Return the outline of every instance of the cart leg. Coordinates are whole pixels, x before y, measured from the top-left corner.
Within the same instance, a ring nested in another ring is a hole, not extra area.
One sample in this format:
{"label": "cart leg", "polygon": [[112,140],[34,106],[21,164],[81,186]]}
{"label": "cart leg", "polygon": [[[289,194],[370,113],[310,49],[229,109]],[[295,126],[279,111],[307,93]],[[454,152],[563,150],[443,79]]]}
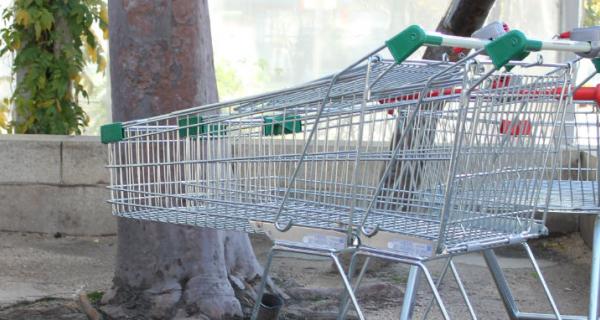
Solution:
{"label": "cart leg", "polygon": [[274,255],[276,251],[276,248],[271,248],[269,252],[266,264],[264,268],[262,277],[257,294],[256,300],[253,309],[251,319],[253,320],[257,320],[258,313],[266,285],[268,276]]}
{"label": "cart leg", "polygon": [[549,302],[556,317],[556,319],[561,320],[562,318],[559,311],[547,284],[544,278],[537,262],[528,244],[524,242],[523,244],[522,244],[534,269],[537,274],[540,281],[542,285],[547,298]]}
{"label": "cart leg", "polygon": [[503,272],[498,262],[496,255],[492,249],[487,249],[483,251],[483,256],[496,286],[501,297],[510,319],[513,320],[519,319],[519,310]]}
{"label": "cart leg", "polygon": [[[446,261],[446,262],[443,267],[440,275],[436,284],[438,291],[441,287],[442,282],[444,279],[447,273],[452,257],[450,256],[449,256]],[[428,315],[431,310],[432,306],[433,306],[434,298],[432,297],[429,301],[428,305],[423,315],[423,319],[427,319]]]}
{"label": "cart leg", "polygon": [[343,268],[336,254],[332,253],[330,256],[334,262],[342,279],[342,281],[347,292],[360,320],[366,320],[359,305],[351,285],[347,278]]}
{"label": "cart leg", "polygon": [[[347,294],[344,290],[340,297],[340,303],[338,311],[338,315],[337,319],[340,320],[344,319],[346,313],[344,313],[344,309],[345,305],[349,302]],[[352,282],[355,267],[356,267],[358,253],[354,252],[351,257],[350,264],[349,264],[347,276],[350,282]]]}
{"label": "cart leg", "polygon": [[[356,280],[353,287],[353,292],[357,293],[361,283],[370,262],[371,257],[366,257],[366,259]],[[350,303],[351,302],[348,298],[346,294],[344,294],[343,304],[342,305],[340,310],[340,314],[338,316],[338,320],[343,320],[346,316],[349,309]],[[354,260],[356,255],[357,257],[357,252],[352,256]],[[352,261],[351,264],[352,266]]]}
{"label": "cart leg", "polygon": [[592,257],[590,287],[589,302],[588,319],[597,319],[598,313],[598,302],[600,286],[600,219],[600,215],[597,215],[595,219],[594,228],[593,238]]}
{"label": "cart leg", "polygon": [[411,265],[408,278],[401,312],[400,316],[400,320],[411,320],[413,312],[419,278],[419,267]]}
{"label": "cart leg", "polygon": [[441,312],[444,319],[446,320],[450,320],[450,317],[438,291],[432,278],[431,275],[427,269],[426,266],[421,263],[417,265],[419,269],[420,268],[424,275],[429,285],[438,304],[438,306]]}
{"label": "cart leg", "polygon": [[454,261],[450,261],[450,267],[454,277],[459,287],[461,294],[466,305],[473,320],[477,320],[477,318],[476,314],[465,289],[463,283],[453,262]]}

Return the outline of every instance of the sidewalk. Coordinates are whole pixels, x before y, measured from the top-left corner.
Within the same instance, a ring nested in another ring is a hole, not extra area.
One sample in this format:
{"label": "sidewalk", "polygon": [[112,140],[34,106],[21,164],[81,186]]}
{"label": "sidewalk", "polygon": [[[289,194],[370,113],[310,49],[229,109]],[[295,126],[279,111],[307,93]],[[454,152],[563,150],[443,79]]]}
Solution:
{"label": "sidewalk", "polygon": [[83,289],[88,292],[97,290],[104,291],[111,285],[116,246],[116,237],[101,237],[97,238],[77,237],[63,237],[57,238],[48,235],[32,234],[25,234],[10,232],[0,232],[0,308],[17,302],[37,300],[43,298],[73,298],[78,290]]}
{"label": "sidewalk", "polygon": [[[56,237],[45,235],[0,232],[0,320],[39,319],[85,319],[73,301],[75,293],[82,289],[87,292],[107,290],[111,285],[116,247],[116,237]],[[562,312],[567,314],[586,313],[590,252],[577,233],[567,236],[532,242],[532,246]],[[337,275],[331,272],[331,262],[303,256],[288,256],[274,261],[271,274],[280,287],[288,292],[302,288],[318,290],[339,287],[340,281]],[[507,319],[499,297],[483,261],[478,254],[458,257],[455,261],[480,319]],[[499,256],[519,305],[524,311],[551,311],[538,281],[522,251],[517,249],[501,249]],[[397,319],[402,301],[401,294],[390,292],[381,292],[377,299],[364,301],[364,308],[368,319]],[[391,264],[367,274],[366,283],[385,283],[403,289],[406,281],[407,267],[396,264]],[[334,312],[338,304],[336,295],[328,295],[315,300],[288,301],[283,319],[302,319],[285,313],[300,305],[305,310]],[[455,319],[468,319],[468,313],[458,293],[456,285],[451,277],[443,284],[442,295]],[[253,242],[259,261],[264,262],[270,242],[260,237],[254,237]],[[427,304],[429,294],[426,286],[421,284],[415,314],[420,315]],[[441,264],[440,260],[431,265],[436,277]],[[440,319],[436,310],[429,319]],[[20,303],[26,301],[39,301],[33,304]],[[51,300],[55,298],[63,298],[68,300]],[[62,316],[70,311],[74,314]]]}

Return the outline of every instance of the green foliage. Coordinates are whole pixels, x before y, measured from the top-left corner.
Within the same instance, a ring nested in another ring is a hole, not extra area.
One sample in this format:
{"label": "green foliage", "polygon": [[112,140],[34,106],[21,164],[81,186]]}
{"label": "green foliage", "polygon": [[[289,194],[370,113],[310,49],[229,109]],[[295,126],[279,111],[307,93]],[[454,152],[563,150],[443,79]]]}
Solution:
{"label": "green foliage", "polygon": [[584,19],[584,26],[591,26],[600,25],[600,0],[585,0],[584,3],[584,12],[585,10]]}
{"label": "green foliage", "polygon": [[237,97],[241,91],[242,87],[242,84],[237,75],[235,69],[228,64],[220,62],[217,62],[215,68],[215,72],[217,84],[218,92],[221,99],[229,99]]}
{"label": "green foliage", "polygon": [[87,293],[87,296],[90,301],[92,304],[96,304],[100,302],[104,294],[104,292],[100,291],[94,291]]}
{"label": "green foliage", "polygon": [[83,69],[89,61],[98,65],[97,72],[103,72],[106,66],[106,60],[92,28],[96,22],[107,37],[108,20],[106,5],[100,0],[15,0],[12,7],[3,11],[3,18],[9,25],[0,31],[1,41],[0,56],[11,52],[15,53],[12,72],[17,76],[17,85],[9,102],[14,104],[17,118],[7,124],[5,116],[0,116],[0,125],[13,130],[17,133],[80,134],[90,120],[78,102],[79,97],[88,98],[88,93],[81,82]]}

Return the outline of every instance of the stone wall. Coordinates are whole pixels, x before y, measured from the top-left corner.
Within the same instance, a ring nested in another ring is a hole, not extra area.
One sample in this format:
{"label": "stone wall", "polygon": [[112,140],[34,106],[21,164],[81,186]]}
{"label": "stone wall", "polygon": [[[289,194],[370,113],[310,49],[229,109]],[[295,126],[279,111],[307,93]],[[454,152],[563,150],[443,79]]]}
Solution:
{"label": "stone wall", "polygon": [[108,173],[104,166],[106,162],[106,147],[101,144],[98,137],[34,135],[0,135],[0,230],[25,232],[60,233],[76,235],[97,235],[114,234],[116,230],[116,220],[110,213],[110,207],[106,202],[109,195],[107,188],[108,180]]}
{"label": "stone wall", "polygon": [[[116,233],[116,220],[110,213],[110,205],[105,201],[110,197],[106,187],[109,183],[108,172],[105,167],[107,156],[107,147],[101,144],[98,137],[84,137],[37,135],[0,135],[0,230],[23,232],[60,233],[76,235],[103,235]],[[555,232],[566,233],[578,230],[580,226],[579,215],[550,215],[548,222],[549,229]],[[368,171],[378,173],[382,170],[379,166]],[[564,157],[563,162],[574,157]]]}

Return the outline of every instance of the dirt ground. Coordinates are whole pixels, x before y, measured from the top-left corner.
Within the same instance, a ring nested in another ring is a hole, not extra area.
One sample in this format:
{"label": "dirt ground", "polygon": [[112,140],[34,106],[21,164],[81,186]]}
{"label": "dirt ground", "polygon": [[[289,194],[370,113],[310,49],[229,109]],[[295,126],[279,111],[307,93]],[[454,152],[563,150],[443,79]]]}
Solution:
{"label": "dirt ground", "polygon": [[[85,237],[56,237],[44,235],[0,232],[0,320],[27,319],[86,319],[73,300],[79,290],[90,292],[101,292],[110,287],[116,247],[116,237],[89,238]],[[276,283],[290,295],[291,299],[286,302],[282,319],[328,319],[337,310],[340,279],[332,270],[331,262],[317,257],[289,255],[275,259],[272,274]],[[532,246],[561,310],[563,314],[582,314],[586,313],[590,251],[583,243],[578,234],[533,241]],[[367,274],[365,284],[370,290],[358,294],[368,319],[397,319],[399,313],[408,271],[406,266],[393,263],[377,267]],[[477,254],[459,257],[455,260],[479,319],[508,319],[482,258]],[[549,312],[550,308],[538,280],[522,250],[518,247],[499,251],[500,260],[522,311],[538,311]],[[447,277],[442,288],[442,295],[453,319],[469,319],[468,312],[451,277]],[[270,240],[260,237],[253,237],[257,257],[263,262],[270,245]],[[422,315],[430,297],[426,285],[421,283],[415,315]],[[430,264],[435,277],[442,265],[441,260]],[[439,312],[435,307],[428,319],[441,319]],[[310,315],[301,314],[310,309]]]}

